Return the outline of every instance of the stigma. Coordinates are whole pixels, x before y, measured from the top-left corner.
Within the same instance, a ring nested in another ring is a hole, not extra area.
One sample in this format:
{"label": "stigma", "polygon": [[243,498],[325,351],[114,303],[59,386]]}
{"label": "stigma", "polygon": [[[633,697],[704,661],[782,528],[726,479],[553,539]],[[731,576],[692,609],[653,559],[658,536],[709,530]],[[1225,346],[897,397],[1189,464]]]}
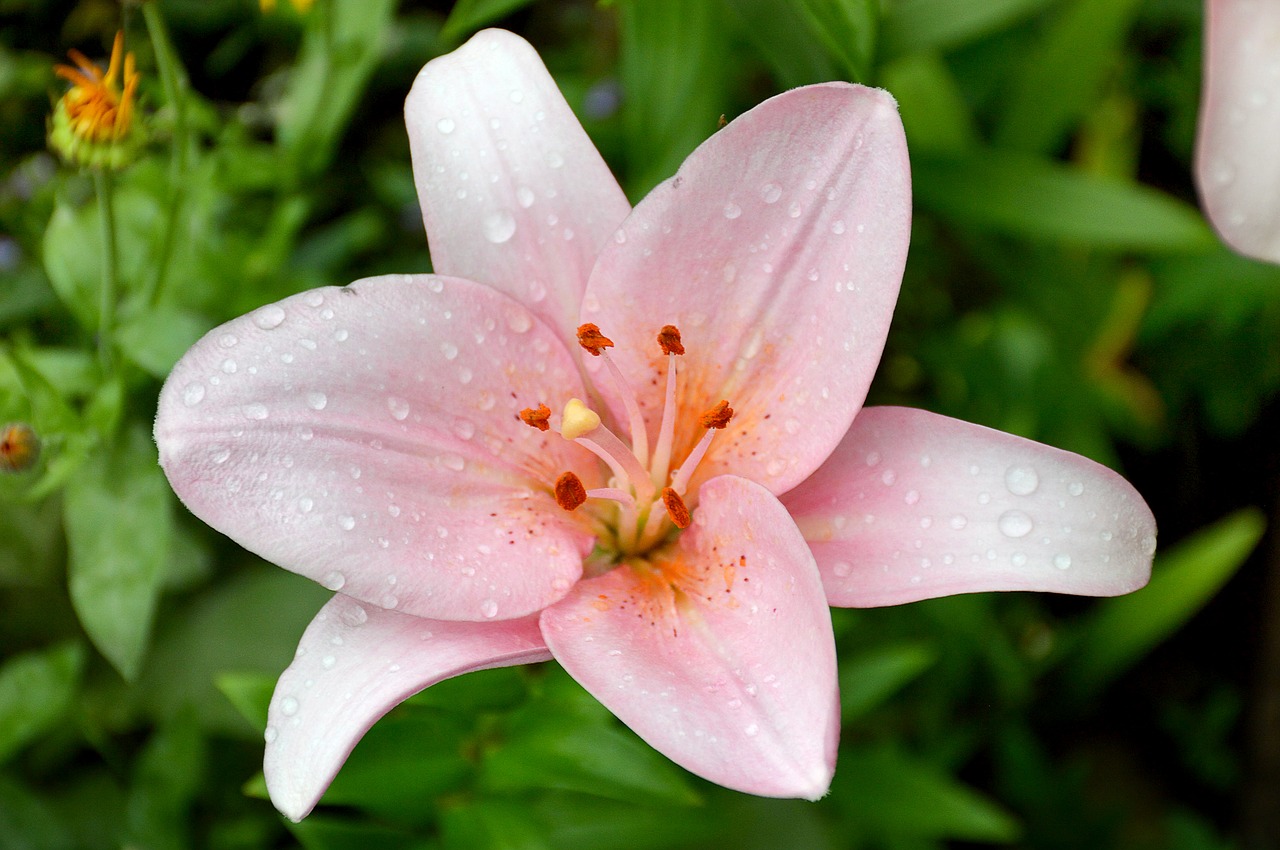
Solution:
{"label": "stigma", "polygon": [[[601,542],[619,559],[646,555],[692,524],[692,512],[697,506],[696,492],[689,491],[694,473],[710,447],[716,433],[727,426],[735,414],[727,399],[704,411],[682,411],[678,409],[679,360],[686,352],[678,327],[665,324],[656,335],[657,346],[667,359],[664,404],[656,435],[649,435],[635,392],[607,351],[615,345],[595,324],[584,324],[577,329],[578,344],[589,354],[602,359],[615,396],[623,400],[627,421],[621,437],[589,403],[577,398],[566,399],[557,418],[541,399],[536,408],[525,408],[518,416],[525,424],[543,431],[552,431],[594,453],[610,471],[607,487],[587,489],[572,469],[561,474],[552,488],[557,504],[566,511],[586,510],[595,525],[611,531],[610,539]],[[673,454],[677,421],[694,424],[703,431],[701,438],[682,458]]]}

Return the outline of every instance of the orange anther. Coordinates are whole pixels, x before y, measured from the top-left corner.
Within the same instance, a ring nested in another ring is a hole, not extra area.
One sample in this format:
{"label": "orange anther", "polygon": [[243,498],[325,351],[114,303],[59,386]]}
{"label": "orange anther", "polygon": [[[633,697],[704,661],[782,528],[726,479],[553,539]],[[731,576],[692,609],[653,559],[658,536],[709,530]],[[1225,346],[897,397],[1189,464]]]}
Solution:
{"label": "orange anther", "polygon": [[566,471],[556,481],[554,487],[555,498],[558,505],[566,511],[573,511],[582,505],[587,499],[586,489],[578,476],[571,471]]}
{"label": "orange anther", "polygon": [[614,346],[613,341],[602,334],[598,326],[592,323],[585,323],[578,327],[577,336],[579,344],[594,356],[599,356],[603,349]]}
{"label": "orange anther", "polygon": [[657,337],[657,341],[664,355],[671,354],[684,355],[685,351],[678,328],[669,324],[662,327]]}
{"label": "orange anther", "polygon": [[691,515],[681,496],[672,487],[665,487],[662,492],[662,499],[668,515],[675,526],[680,529],[687,528],[691,523]]}
{"label": "orange anther", "polygon": [[734,412],[726,400],[722,400],[701,415],[699,421],[703,428],[710,429],[724,429],[732,419]]}
{"label": "orange anther", "polygon": [[527,408],[520,411],[519,416],[524,423],[539,430],[544,432],[550,429],[549,423],[550,409],[544,404],[540,404],[537,409]]}

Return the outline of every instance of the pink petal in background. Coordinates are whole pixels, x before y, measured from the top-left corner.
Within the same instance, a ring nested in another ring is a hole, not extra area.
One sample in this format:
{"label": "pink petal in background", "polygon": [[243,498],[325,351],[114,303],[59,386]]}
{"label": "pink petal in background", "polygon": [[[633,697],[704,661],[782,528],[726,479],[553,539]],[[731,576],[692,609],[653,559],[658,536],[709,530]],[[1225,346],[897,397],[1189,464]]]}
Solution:
{"label": "pink petal in background", "polygon": [[1204,71],[1196,156],[1196,179],[1205,211],[1224,241],[1238,252],[1257,259],[1280,263],[1280,4],[1274,0],[1206,0]]}
{"label": "pink petal in background", "polygon": [[877,407],[864,409],[831,459],[813,476],[782,498],[806,537],[819,564],[831,605],[861,607],[896,604],[959,593],[999,590],[1032,590],[1102,596],[1131,592],[1147,583],[1155,542],[1155,521],[1141,496],[1119,474],[1080,456],[962,421],[909,408]]}

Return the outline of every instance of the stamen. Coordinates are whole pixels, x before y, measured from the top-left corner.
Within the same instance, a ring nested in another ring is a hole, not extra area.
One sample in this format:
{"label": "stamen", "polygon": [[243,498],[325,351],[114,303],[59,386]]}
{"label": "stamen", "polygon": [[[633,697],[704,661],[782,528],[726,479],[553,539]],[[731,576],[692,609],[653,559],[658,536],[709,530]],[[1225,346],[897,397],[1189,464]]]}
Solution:
{"label": "stamen", "polygon": [[549,423],[550,409],[544,404],[540,404],[537,409],[526,408],[520,411],[519,416],[524,423],[541,431],[546,432],[550,427]]}
{"label": "stamen", "polygon": [[725,428],[735,413],[726,400],[722,400],[701,415],[699,421],[703,428],[710,429],[721,429]]}
{"label": "stamen", "polygon": [[659,345],[668,356],[667,380],[662,417],[651,470],[652,481],[656,487],[665,481],[669,472],[675,427],[677,378],[676,355],[683,355],[685,351],[678,329],[671,324],[663,327],[658,337]]}
{"label": "stamen", "polygon": [[596,430],[601,424],[600,416],[579,399],[571,398],[566,404],[562,414],[561,433],[564,438],[570,440],[575,440]]}
{"label": "stamen", "polygon": [[723,400],[700,416],[700,423],[708,429],[686,458],[679,470],[672,476],[671,487],[681,494],[686,492],[694,471],[708,450],[717,429],[724,429],[735,414],[727,401]]}
{"label": "stamen", "polygon": [[570,470],[559,476],[554,485],[554,493],[557,504],[566,511],[572,512],[586,502],[588,494],[583,484],[577,475]]}
{"label": "stamen", "polygon": [[671,487],[666,487],[662,492],[662,501],[673,524],[679,529],[687,528],[691,523],[691,515],[681,496]]}
{"label": "stamen", "polygon": [[658,335],[657,340],[661,349],[664,354],[672,354],[683,355],[685,352],[681,339],[680,331],[673,325],[668,324],[662,327]]}
{"label": "stamen", "polygon": [[635,506],[635,500],[630,492],[618,488],[607,487],[605,488],[594,488],[586,491],[587,498],[604,499],[617,502],[627,508],[634,510]]}
{"label": "stamen", "polygon": [[655,485],[650,481],[646,469],[641,466],[633,453],[606,427],[601,426],[593,430],[590,435],[576,438],[575,442],[593,452],[610,466],[621,487],[625,488],[629,486],[634,489],[637,503],[642,505],[650,502],[654,497]]}
{"label": "stamen", "polygon": [[634,391],[608,353],[604,351],[603,359],[615,383],[616,388],[627,410],[633,451],[642,466],[647,466],[649,449],[646,427]]}
{"label": "stamen", "polygon": [[577,328],[577,337],[580,345],[594,356],[599,356],[604,349],[615,346],[613,341],[602,334],[598,326],[592,323],[585,323]]}

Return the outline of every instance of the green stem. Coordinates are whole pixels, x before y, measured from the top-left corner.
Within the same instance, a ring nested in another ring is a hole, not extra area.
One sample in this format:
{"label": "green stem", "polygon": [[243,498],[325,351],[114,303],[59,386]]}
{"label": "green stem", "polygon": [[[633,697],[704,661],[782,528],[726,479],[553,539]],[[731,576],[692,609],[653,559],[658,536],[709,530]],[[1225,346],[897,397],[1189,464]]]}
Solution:
{"label": "green stem", "polygon": [[173,111],[173,127],[171,143],[170,184],[170,198],[163,232],[153,272],[142,294],[144,304],[154,304],[158,302],[165,283],[173,251],[180,212],[183,202],[189,140],[186,116],[186,97],[189,86],[186,72],[174,50],[156,0],[148,0],[140,5],[152,45],[158,72],[168,101]]}
{"label": "green stem", "polygon": [[117,296],[117,272],[116,231],[112,198],[113,182],[111,173],[103,168],[94,171],[94,185],[98,203],[102,249],[102,285],[100,295],[98,340],[99,356],[105,373],[111,374],[113,357],[112,347]]}

